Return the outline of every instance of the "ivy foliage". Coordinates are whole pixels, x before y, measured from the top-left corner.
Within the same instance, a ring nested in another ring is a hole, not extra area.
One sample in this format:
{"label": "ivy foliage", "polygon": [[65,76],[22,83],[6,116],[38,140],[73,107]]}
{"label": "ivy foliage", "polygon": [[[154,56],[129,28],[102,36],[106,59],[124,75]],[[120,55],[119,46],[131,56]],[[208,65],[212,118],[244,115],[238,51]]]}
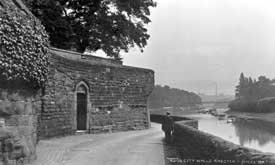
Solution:
{"label": "ivy foliage", "polygon": [[49,55],[48,51],[49,45],[49,38],[44,28],[38,20],[34,16],[24,13],[20,9],[9,7],[0,9],[0,77],[1,77],[7,80],[23,80],[27,82],[33,86],[42,86],[46,80],[47,75],[48,71],[48,61]]}

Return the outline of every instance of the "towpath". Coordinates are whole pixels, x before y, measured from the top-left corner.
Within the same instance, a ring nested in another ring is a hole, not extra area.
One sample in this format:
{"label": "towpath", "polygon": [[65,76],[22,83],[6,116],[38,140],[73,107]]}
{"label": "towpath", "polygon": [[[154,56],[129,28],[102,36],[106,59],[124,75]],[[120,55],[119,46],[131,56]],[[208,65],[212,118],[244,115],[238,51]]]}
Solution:
{"label": "towpath", "polygon": [[30,165],[167,165],[168,163],[166,158],[167,154],[167,148],[163,142],[163,134],[159,124],[152,123],[152,128],[145,130],[113,133],[109,134],[91,134],[72,136],[47,140],[41,140],[37,147],[37,160]]}

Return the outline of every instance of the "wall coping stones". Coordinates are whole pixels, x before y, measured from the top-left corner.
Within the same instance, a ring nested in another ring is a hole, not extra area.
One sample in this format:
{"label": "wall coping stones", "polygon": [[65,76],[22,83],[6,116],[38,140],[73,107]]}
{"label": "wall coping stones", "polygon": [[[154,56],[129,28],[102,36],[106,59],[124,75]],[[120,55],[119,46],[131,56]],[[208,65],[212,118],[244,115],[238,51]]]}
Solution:
{"label": "wall coping stones", "polygon": [[91,55],[84,54],[72,51],[60,49],[52,47],[51,47],[50,51],[55,54],[72,60],[77,61],[85,62],[93,64],[94,63],[99,63],[109,65],[122,65],[122,61],[111,59],[99,57]]}
{"label": "wall coping stones", "polygon": [[60,49],[55,48],[51,47],[50,49],[51,55],[54,55],[56,59],[57,57],[65,59],[71,61],[71,62],[80,63],[91,65],[101,65],[113,67],[119,67],[124,69],[137,70],[148,72],[150,72],[154,75],[154,71],[150,69],[135,67],[131,66],[123,65],[122,61],[100,57],[95,56],[91,55],[87,55],[80,53],[77,52]]}

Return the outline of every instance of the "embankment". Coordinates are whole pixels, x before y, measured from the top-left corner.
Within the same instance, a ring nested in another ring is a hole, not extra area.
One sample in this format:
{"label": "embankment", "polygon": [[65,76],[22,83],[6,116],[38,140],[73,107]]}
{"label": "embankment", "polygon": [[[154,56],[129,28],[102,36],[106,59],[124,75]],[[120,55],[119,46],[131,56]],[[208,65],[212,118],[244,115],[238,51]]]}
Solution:
{"label": "embankment", "polygon": [[229,114],[227,115],[241,119],[248,120],[255,120],[260,121],[267,122],[271,124],[271,123],[275,123],[275,114],[274,112],[270,113],[260,113],[244,112],[238,112],[230,110],[225,112],[227,113],[225,114]]}
{"label": "embankment", "polygon": [[[175,123],[175,130],[173,134],[174,138],[174,145],[178,146],[176,147],[181,156],[181,159],[195,159],[215,161],[216,160],[226,160],[230,161],[229,163],[238,164],[246,161],[249,165],[249,161],[254,162],[252,163],[259,162],[269,164],[275,164],[275,154],[269,153],[265,153],[252,149],[240,146],[222,139],[218,137],[212,135],[198,130],[197,120],[195,120],[184,117],[177,117],[173,116]],[[155,122],[160,123],[164,115],[155,115],[151,114],[151,121]],[[196,123],[196,127],[193,127],[193,124],[190,125],[190,123]]]}

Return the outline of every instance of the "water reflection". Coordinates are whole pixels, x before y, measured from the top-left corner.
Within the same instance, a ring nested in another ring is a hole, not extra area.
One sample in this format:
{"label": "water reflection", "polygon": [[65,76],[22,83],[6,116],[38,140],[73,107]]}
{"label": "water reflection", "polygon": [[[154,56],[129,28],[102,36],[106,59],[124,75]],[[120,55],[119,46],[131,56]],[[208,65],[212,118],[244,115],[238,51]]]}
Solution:
{"label": "water reflection", "polygon": [[224,139],[243,146],[256,149],[265,152],[271,152],[275,153],[275,124],[252,120],[247,120],[239,119],[232,123],[227,123],[226,120],[219,120],[215,117],[207,114],[200,114],[196,115],[188,116],[190,117],[195,118],[199,121],[198,126],[199,130],[215,135]]}
{"label": "water reflection", "polygon": [[235,126],[236,135],[239,137],[239,142],[241,145],[250,144],[257,142],[260,146],[264,146],[271,142],[275,142],[275,125],[274,125],[271,123],[264,122],[262,121],[250,120],[238,119],[237,121],[232,124]]}

